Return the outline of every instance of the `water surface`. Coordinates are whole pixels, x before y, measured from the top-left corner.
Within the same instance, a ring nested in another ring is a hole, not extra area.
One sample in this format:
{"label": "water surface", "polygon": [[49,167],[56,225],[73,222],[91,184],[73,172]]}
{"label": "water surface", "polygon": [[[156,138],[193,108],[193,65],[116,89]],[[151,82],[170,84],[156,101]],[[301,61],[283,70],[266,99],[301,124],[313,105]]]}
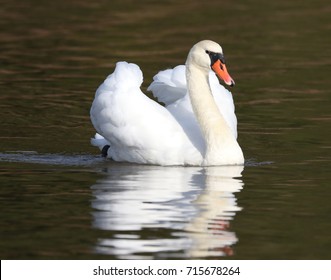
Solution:
{"label": "water surface", "polygon": [[[1,116],[0,137],[1,210],[0,215],[0,254],[3,259],[68,259],[73,258],[140,259],[195,258],[256,259],[330,259],[331,238],[330,174],[330,91],[331,55],[330,50],[331,6],[323,0],[262,2],[251,0],[241,3],[230,1],[154,1],[65,1],[48,2],[36,0],[20,1],[14,0],[3,4],[0,13],[0,112]],[[196,41],[209,38],[222,44],[230,72],[237,84],[233,91],[238,119],[239,142],[247,160],[245,167],[223,167],[203,168],[142,166],[105,161],[88,142],[95,132],[89,120],[89,110],[96,88],[113,69],[116,62],[122,60],[138,63],[144,73],[143,91],[158,71],[184,63],[189,49]]]}

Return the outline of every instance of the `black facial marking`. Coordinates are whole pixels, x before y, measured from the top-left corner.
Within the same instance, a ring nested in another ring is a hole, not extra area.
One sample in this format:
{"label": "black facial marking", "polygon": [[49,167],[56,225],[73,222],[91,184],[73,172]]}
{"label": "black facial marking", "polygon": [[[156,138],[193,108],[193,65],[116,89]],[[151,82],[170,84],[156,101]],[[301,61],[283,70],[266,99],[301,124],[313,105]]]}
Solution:
{"label": "black facial marking", "polygon": [[206,50],[206,52],[210,57],[211,61],[211,65],[212,65],[218,60],[220,60],[224,65],[225,63],[225,59],[223,54],[219,53],[217,53]]}

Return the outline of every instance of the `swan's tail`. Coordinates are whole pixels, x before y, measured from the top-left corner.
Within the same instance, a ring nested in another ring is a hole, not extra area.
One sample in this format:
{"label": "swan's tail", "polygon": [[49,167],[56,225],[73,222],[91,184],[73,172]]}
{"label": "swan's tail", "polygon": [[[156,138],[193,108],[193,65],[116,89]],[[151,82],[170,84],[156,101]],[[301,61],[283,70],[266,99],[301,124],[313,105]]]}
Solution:
{"label": "swan's tail", "polygon": [[96,133],[94,137],[95,138],[91,138],[91,143],[92,145],[97,147],[102,151],[104,147],[108,145],[109,147],[110,145],[110,144],[104,137],[97,133]]}

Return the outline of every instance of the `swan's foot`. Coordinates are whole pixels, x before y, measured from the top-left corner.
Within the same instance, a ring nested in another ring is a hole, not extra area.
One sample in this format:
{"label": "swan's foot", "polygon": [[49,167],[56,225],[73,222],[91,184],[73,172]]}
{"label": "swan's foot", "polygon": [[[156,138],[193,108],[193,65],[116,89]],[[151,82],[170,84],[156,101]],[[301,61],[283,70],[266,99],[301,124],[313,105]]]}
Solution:
{"label": "swan's foot", "polygon": [[110,147],[110,145],[105,145],[102,149],[101,151],[102,157],[107,157],[108,150]]}

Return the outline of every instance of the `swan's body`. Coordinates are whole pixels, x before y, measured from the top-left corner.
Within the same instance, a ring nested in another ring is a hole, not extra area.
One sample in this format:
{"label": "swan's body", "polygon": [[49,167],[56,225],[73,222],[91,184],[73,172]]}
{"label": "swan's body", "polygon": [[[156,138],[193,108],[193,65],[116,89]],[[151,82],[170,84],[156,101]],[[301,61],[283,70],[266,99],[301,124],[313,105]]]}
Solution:
{"label": "swan's body", "polygon": [[[242,152],[236,140],[237,132],[236,127],[237,123],[231,93],[219,84],[215,75],[210,75],[212,55],[205,53],[222,54],[222,50],[219,45],[211,41],[202,41],[194,46],[190,52],[185,66],[179,66],[171,70],[162,71],[154,77],[154,81],[149,88],[157,99],[166,104],[165,108],[147,97],[140,89],[142,81],[142,73],[137,65],[124,62],[117,63],[114,73],[110,75],[98,89],[91,110],[91,120],[98,133],[91,143],[101,149],[106,145],[110,145],[106,155],[116,161],[122,161],[146,164],[169,165],[226,165],[243,164],[244,160]],[[233,82],[229,75],[230,80],[226,80],[228,84]]]}

